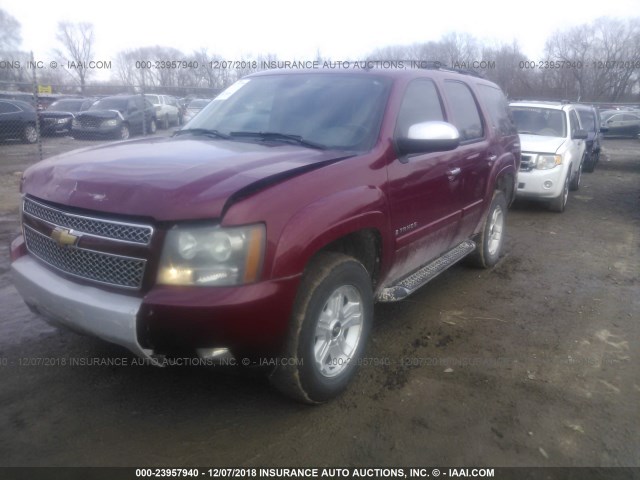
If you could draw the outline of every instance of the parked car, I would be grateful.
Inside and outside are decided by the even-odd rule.
[[[94,98],[66,98],[58,100],[53,103],[45,110],[39,113],[41,133],[47,135],[67,133],[71,132],[72,122],[78,112],[85,111],[97,100]]]
[[[522,152],[522,160],[518,174],[517,196],[548,201],[550,209],[557,212],[563,212],[567,203],[570,190],[579,190],[582,171],[585,159],[587,132],[581,128],[576,105],[558,102],[511,102],[511,109],[520,135]]]
[[[36,126],[36,110],[32,105],[26,102],[19,100],[0,99],[0,139],[21,139],[23,142],[32,144],[38,142],[38,132]]]
[[[194,99],[190,101],[186,109],[186,112],[184,116],[184,121],[185,123],[189,121],[198,113],[211,102],[211,99],[207,99],[197,98],[199,99]]]
[[[157,121],[161,128],[168,129],[170,125],[180,125],[182,115],[176,99],[174,97],[167,95],[145,94],[145,98],[152,104],[155,106]]]
[[[601,126],[606,128],[605,136],[612,136],[637,137],[640,132],[640,114],[634,113],[630,111],[605,111],[600,113],[602,119]]]
[[[154,106],[140,95],[120,95],[102,98],[91,105],[87,111],[78,113],[72,122],[72,136],[76,138],[109,137],[125,140],[129,138],[131,134],[144,132],[152,134],[156,132],[156,112]]]
[[[587,132],[587,137],[585,141],[585,157],[583,163],[583,172],[593,172],[600,158],[601,148],[602,133],[608,130],[606,127],[601,127],[601,121],[598,109],[592,106],[576,104],[575,106],[580,122],[582,129]]]
[[[374,302],[400,301],[464,257],[478,267],[491,267],[499,260],[504,242],[507,209],[514,196],[520,155],[519,139],[501,89],[487,80],[446,70],[429,70],[309,71],[271,71],[256,73],[235,83],[173,137],[148,138],[85,149],[49,159],[25,170],[22,181],[22,234],[11,244],[13,282],[31,309],[52,321],[122,345],[156,366],[188,351],[202,361],[264,366],[274,386],[294,398],[307,403],[321,403],[341,393],[355,374],[372,327]]]

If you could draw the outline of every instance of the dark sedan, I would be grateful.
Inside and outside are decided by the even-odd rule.
[[[72,120],[78,112],[85,111],[97,100],[90,98],[68,98],[55,101],[44,111],[40,112],[41,129],[41,133],[50,135],[70,132],[72,127]]]
[[[605,135],[606,136],[617,136],[636,137],[640,132],[640,115],[630,111],[605,111],[600,113],[602,121],[601,125],[607,129]]]
[[[72,137],[77,138],[110,137],[124,140],[134,133],[156,133],[156,112],[154,107],[150,102],[140,95],[121,95],[119,96],[105,97],[92,104],[87,111],[78,113],[72,122]]]
[[[32,105],[26,102],[18,100],[0,99],[0,139],[20,139],[26,143],[36,143],[38,140],[38,133],[36,127],[36,110]]]

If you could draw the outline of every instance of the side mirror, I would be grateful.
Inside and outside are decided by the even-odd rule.
[[[588,138],[588,132],[582,129],[577,129],[572,136],[573,139],[581,139],[583,140]]]
[[[401,137],[396,140],[397,147],[401,155],[405,155],[415,153],[424,153],[453,150],[459,146],[460,142],[460,134],[456,127],[450,123],[438,121],[430,121],[414,124],[410,126],[406,137]]]

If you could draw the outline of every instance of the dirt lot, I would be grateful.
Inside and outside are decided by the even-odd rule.
[[[19,173],[37,158],[37,147],[0,143],[0,466],[221,466],[372,466],[443,465],[454,466],[640,466],[640,291],[638,277],[640,270],[640,141],[611,139],[605,142],[606,154],[594,174],[584,174],[582,188],[571,195],[565,214],[553,214],[535,203],[517,204],[510,210],[506,254],[495,269],[487,272],[455,266],[405,302],[376,306],[374,334],[368,346],[367,361],[353,385],[340,399],[321,407],[307,407],[290,402],[271,390],[265,380],[209,368],[179,368],[31,365],[43,359],[90,362],[109,357],[132,359],[126,350],[48,326],[25,307],[9,280],[8,244],[17,231]],[[79,145],[71,139],[52,139],[44,146],[45,156]]]

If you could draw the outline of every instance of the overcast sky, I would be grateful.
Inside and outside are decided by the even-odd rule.
[[[55,34],[57,21],[92,22],[95,29],[95,60],[110,60],[120,50],[156,45],[171,46],[189,53],[204,46],[232,61],[243,56],[274,53],[282,60],[313,60],[318,52],[335,60],[352,59],[362,56],[379,47],[437,40],[444,34],[453,31],[468,33],[483,41],[511,41],[517,38],[523,51],[534,60],[541,60],[545,39],[554,31],[589,22],[600,16],[623,17],[640,15],[640,0],[585,0],[578,2],[564,2],[557,0],[534,0],[530,2],[446,0],[426,1],[392,0],[388,2],[333,0],[310,2],[291,0],[198,1],[184,0],[170,2],[123,0],[50,0],[42,2],[19,0],[0,0],[0,6],[19,21],[22,27],[22,50],[33,50],[38,60],[51,59],[51,49],[56,46]]]

